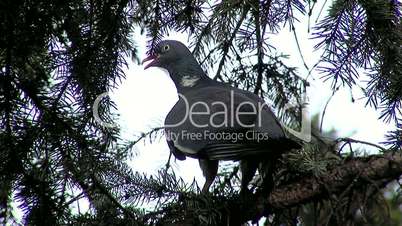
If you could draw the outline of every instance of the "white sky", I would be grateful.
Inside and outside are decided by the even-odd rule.
[[[112,95],[117,104],[120,115],[120,124],[125,138],[134,139],[141,132],[146,132],[155,127],[162,126],[166,115],[177,100],[176,90],[167,72],[158,68],[150,68],[144,71],[142,66],[131,62],[126,73],[127,78]],[[340,137],[348,137],[378,143],[384,140],[384,134],[392,128],[378,119],[379,113],[365,106],[365,100],[360,89],[340,89],[332,99],[327,109],[324,121],[324,130],[335,128]],[[136,146],[137,155],[130,163],[134,170],[150,173],[154,173],[164,165],[168,158],[169,150],[162,136],[161,140],[152,143],[142,142]],[[285,29],[278,35],[271,35],[270,41],[279,51],[290,55],[288,65],[297,67],[301,77],[307,78],[308,73],[301,60],[293,34]],[[321,113],[328,99],[332,94],[330,87],[330,81],[324,83],[317,72],[313,72],[309,79],[311,86],[308,91],[310,115]],[[307,31],[307,25],[306,20],[302,21],[296,29],[302,52],[307,65],[311,68],[319,59],[321,53],[313,51],[313,46],[316,40],[308,39],[312,36]],[[172,165],[175,172],[189,182],[195,177],[201,187],[204,181],[197,160],[189,159],[185,161],[177,161]],[[135,37],[139,50],[139,55],[145,57],[145,37],[139,36]],[[187,35],[174,33],[168,39],[175,39],[187,44]],[[351,101],[351,92],[355,100],[354,104]]]

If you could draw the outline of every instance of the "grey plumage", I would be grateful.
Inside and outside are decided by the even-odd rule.
[[[183,160],[187,157],[199,158],[200,166],[206,179],[203,191],[207,192],[216,175],[219,160],[241,160],[242,180],[242,189],[246,189],[249,182],[254,175],[258,165],[263,162],[268,164],[271,171],[276,158],[283,152],[293,148],[300,148],[299,144],[287,138],[280,123],[273,113],[263,100],[253,93],[235,88],[213,80],[207,76],[186,46],[178,41],[170,40],[160,41],[152,55],[143,61],[153,60],[144,68],[153,67],[161,67],[167,69],[179,93],[179,99],[165,119],[165,128],[169,147],[176,158]],[[237,135],[236,139],[230,135],[228,139],[213,139],[213,135],[230,134]],[[202,135],[198,140],[185,135],[195,134]],[[189,115],[189,109],[200,114]],[[257,139],[259,135],[263,135],[265,139]],[[269,174],[266,181],[271,181]],[[240,135],[244,139],[237,139]]]

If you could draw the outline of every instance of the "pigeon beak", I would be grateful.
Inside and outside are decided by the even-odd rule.
[[[144,59],[143,58],[142,64],[143,64],[148,61],[152,61],[150,63],[144,66],[144,70],[145,70],[150,67],[155,66],[156,66],[158,58],[159,58],[159,55],[151,55],[149,56]]]

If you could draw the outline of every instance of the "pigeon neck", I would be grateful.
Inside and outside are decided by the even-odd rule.
[[[186,62],[174,64],[167,68],[171,78],[176,86],[178,93],[184,93],[192,89],[197,86],[199,86],[202,82],[210,79],[205,73],[195,59],[192,59],[191,62]]]

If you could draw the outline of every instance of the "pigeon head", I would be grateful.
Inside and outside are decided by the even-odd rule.
[[[190,58],[193,58],[192,54],[186,46],[182,43],[178,41],[172,40],[163,40],[156,45],[154,50],[149,56],[145,58],[142,62],[152,61],[143,68],[146,69],[152,67],[159,67],[164,68],[168,70],[175,64],[179,63],[181,61],[186,61]]]
[[[172,40],[163,40],[156,45],[154,49],[149,56],[145,58],[142,62],[143,63],[150,61],[144,68],[145,69],[152,67],[158,67],[163,68],[167,70],[176,87],[178,92],[181,93],[198,84],[203,84],[202,81],[208,81],[209,79],[195,58],[187,47],[182,43],[178,41]]]

